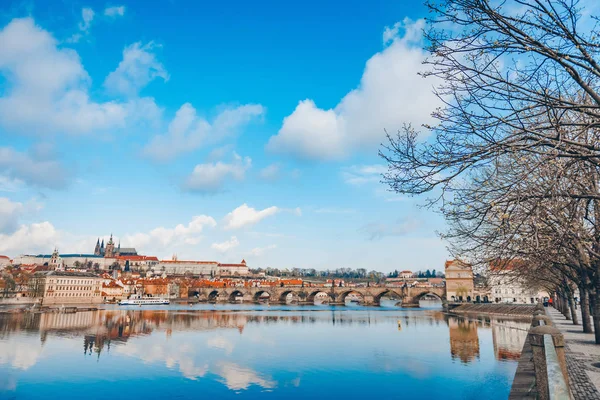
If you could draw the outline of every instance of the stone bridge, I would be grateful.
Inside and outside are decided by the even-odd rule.
[[[189,289],[189,297],[197,297],[200,301],[217,302],[237,302],[256,303],[268,296],[269,304],[286,304],[290,294],[292,302],[300,304],[314,304],[315,297],[319,294],[331,304],[340,305],[345,304],[346,297],[352,294],[357,295],[362,305],[379,305],[382,297],[393,297],[401,300],[403,305],[418,305],[421,298],[428,296],[444,301],[446,297],[445,288],[407,288],[385,287],[363,287],[359,288],[341,287],[328,288],[324,287],[301,287],[235,287],[213,288],[202,287]]]

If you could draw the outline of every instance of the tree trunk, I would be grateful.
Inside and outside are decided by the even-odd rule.
[[[579,325],[578,316],[576,311],[576,307],[574,297],[572,292],[570,290],[568,299],[570,310],[570,312],[572,317],[572,321],[573,325]]]
[[[563,310],[562,311],[563,314],[567,320],[571,320],[571,315],[569,306],[568,301],[566,296],[562,295],[561,296],[561,302]]]
[[[587,289],[583,283],[579,288],[581,305],[582,323],[584,333],[592,333],[592,327],[590,319],[590,310],[589,297],[589,293]]]
[[[593,316],[595,339],[595,343],[600,345],[600,280],[598,276],[598,271],[595,275],[594,280],[595,286],[595,290],[593,302],[594,302],[593,312]],[[596,268],[600,269],[600,268],[596,267]]]

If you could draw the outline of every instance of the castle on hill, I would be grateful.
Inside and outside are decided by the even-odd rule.
[[[107,243],[105,248],[104,239],[100,242],[100,239],[98,238],[95,248],[94,253],[95,256],[99,256],[107,258],[111,258],[119,256],[137,256],[138,254],[135,248],[121,248],[120,241],[115,249],[115,244],[113,240],[112,233]]]

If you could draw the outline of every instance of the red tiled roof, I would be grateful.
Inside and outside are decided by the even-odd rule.
[[[489,267],[491,271],[509,271],[513,270],[517,268],[521,268],[525,267],[527,261],[519,259],[505,260],[498,259],[490,262]]]
[[[115,282],[113,281],[112,281],[108,283],[109,284],[103,283],[102,287],[105,288],[123,288]]]

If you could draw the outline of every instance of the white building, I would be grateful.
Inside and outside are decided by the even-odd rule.
[[[11,260],[8,256],[0,255],[0,270],[1,270],[7,266],[12,264]]]
[[[97,264],[99,269],[104,270],[108,270],[111,265],[118,260],[115,258],[108,258],[91,254],[59,254],[58,258],[53,258],[53,254],[48,255],[44,254],[40,254],[36,255],[20,255],[13,260],[14,265],[43,265],[48,264],[49,266],[57,263],[56,259],[63,267],[68,269],[86,266],[91,262],[92,268]]]
[[[243,276],[249,273],[245,260],[243,260],[238,264],[225,264],[214,261],[203,261],[177,260],[176,258],[171,260],[161,260],[151,269],[154,273],[159,275],[165,273],[168,275],[179,275],[190,274],[194,276],[204,276],[208,277],[225,276]]]
[[[512,262],[503,263],[502,268],[498,267],[498,262],[490,267],[489,277],[488,281],[493,301],[497,303],[534,304],[549,295],[537,287],[533,287],[525,284],[520,276],[515,272],[515,268],[527,268],[525,262],[510,261]]]
[[[164,272],[168,275],[179,275],[190,274],[194,276],[217,276],[218,267],[219,263],[216,261],[203,261],[177,260],[176,258],[172,260],[160,260],[152,269],[153,273],[160,275]]]
[[[238,264],[228,264],[218,263],[217,276],[239,276],[248,275],[249,271],[245,260],[243,260]]]

